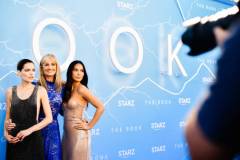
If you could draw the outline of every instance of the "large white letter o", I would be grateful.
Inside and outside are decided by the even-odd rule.
[[[143,45],[140,37],[136,31],[130,27],[124,26],[126,27],[121,27],[116,30],[113,34],[111,38],[110,45],[110,55],[113,65],[121,72],[128,74],[134,73],[140,67],[142,63],[143,57]],[[125,67],[120,64],[117,58],[115,50],[116,42],[117,39],[120,34],[126,32],[127,32],[133,35],[133,36],[136,40],[138,47],[138,55],[136,63],[133,66],[129,67]]]
[[[39,64],[42,57],[42,56],[40,52],[39,42],[41,33],[46,26],[54,24],[54,25],[58,25],[63,28],[66,33],[67,33],[69,40],[69,53],[67,58],[65,62],[60,66],[61,70],[61,71],[65,71],[70,63],[74,60],[76,47],[75,42],[75,38],[74,34],[69,26],[63,21],[59,19],[55,18],[49,18],[45,19],[39,23],[34,31],[33,36],[33,52],[36,59]]]

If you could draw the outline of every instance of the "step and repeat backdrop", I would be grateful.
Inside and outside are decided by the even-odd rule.
[[[29,58],[35,61],[37,71],[40,57],[47,53],[54,53],[58,59],[61,65],[63,79],[66,80],[66,69],[72,60],[78,59],[84,62],[89,76],[89,87],[92,92],[103,101],[106,109],[104,115],[92,131],[92,160],[115,160],[119,159],[144,160],[171,160],[188,159],[187,145],[184,139],[183,133],[186,115],[215,79],[215,66],[219,53],[218,49],[194,58],[185,55],[190,49],[181,43],[180,38],[185,29],[181,22],[196,16],[206,16],[233,5],[233,1],[195,0],[169,0],[165,1],[153,0],[115,0],[95,1],[35,0],[1,0],[0,5],[0,127],[0,160],[5,158],[6,142],[3,135],[3,129],[6,105],[5,100],[5,92],[7,88],[18,83],[19,79],[16,75],[16,62],[23,58]],[[93,116],[94,110],[90,104],[85,114],[89,119]],[[59,116],[61,135],[63,132],[63,117]],[[38,70],[35,76],[38,77]]]

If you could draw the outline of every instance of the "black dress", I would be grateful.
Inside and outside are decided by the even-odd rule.
[[[10,112],[10,116],[12,120],[12,122],[16,124],[16,126],[13,130],[9,131],[12,136],[16,136],[19,131],[26,129],[36,124],[37,123],[36,119],[37,109],[37,94],[38,86],[36,85],[31,95],[28,99],[21,100],[17,95],[16,91],[16,87],[15,85],[12,89],[12,99]],[[15,144],[11,144],[7,142],[6,160],[43,160],[44,158],[44,152],[43,143],[40,131],[35,131],[37,132],[34,132],[28,136],[22,141]]]

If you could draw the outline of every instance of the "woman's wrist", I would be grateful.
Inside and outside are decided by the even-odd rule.
[[[89,123],[86,123],[86,129],[89,130],[93,128]]]

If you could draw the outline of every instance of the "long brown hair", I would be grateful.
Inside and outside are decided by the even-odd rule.
[[[72,88],[73,80],[72,76],[72,72],[76,64],[81,64],[83,68],[84,74],[83,78],[80,83],[86,87],[88,88],[88,77],[85,66],[82,61],[76,60],[72,62],[69,66],[67,72],[67,78],[64,90],[63,91],[63,102],[66,103],[68,102],[71,96]]]
[[[62,87],[63,83],[62,81],[60,67],[58,62],[55,56],[56,55],[51,54],[47,54],[43,56],[40,62],[39,81],[40,85],[47,89],[47,86],[45,77],[43,71],[43,65],[46,61],[48,59],[52,59],[56,64],[56,73],[54,77],[54,82],[57,92],[61,92]]]

